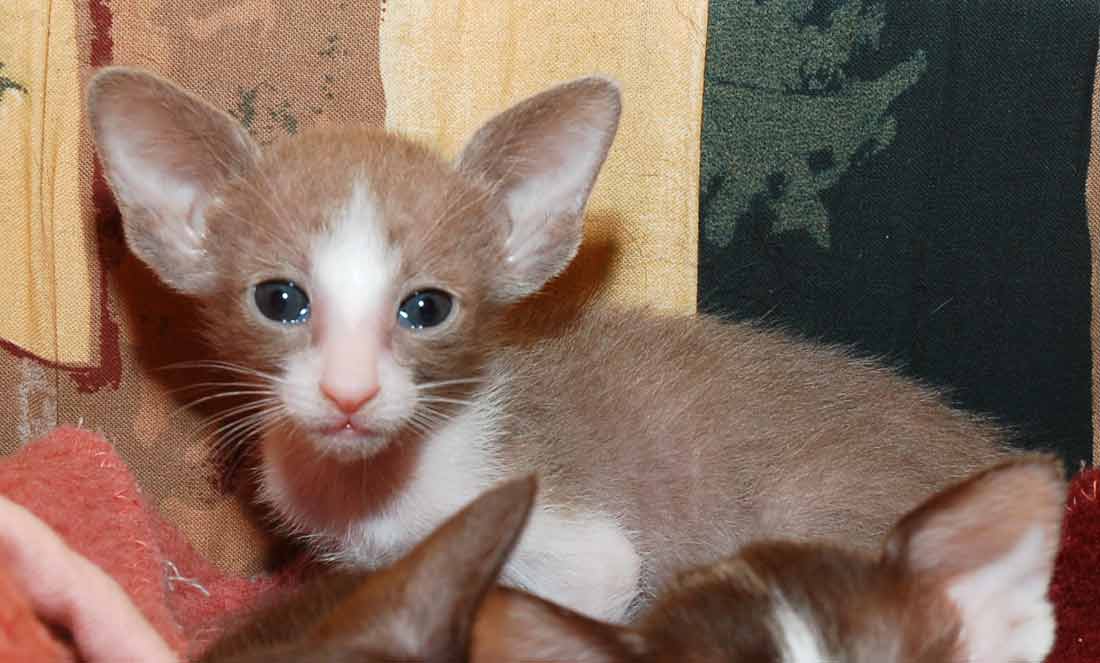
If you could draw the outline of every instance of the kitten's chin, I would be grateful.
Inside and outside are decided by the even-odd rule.
[[[304,431],[300,434],[311,449],[321,455],[340,460],[352,461],[367,459],[379,453],[388,446],[390,439],[388,435],[371,431],[340,427],[334,428],[311,430]]]

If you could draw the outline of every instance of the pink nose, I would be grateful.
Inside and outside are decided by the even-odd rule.
[[[379,387],[375,385],[366,388],[352,389],[340,389],[322,382],[320,389],[325,398],[334,404],[343,414],[353,415],[374,398],[379,393]]]

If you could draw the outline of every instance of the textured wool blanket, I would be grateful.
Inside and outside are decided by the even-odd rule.
[[[280,576],[238,577],[224,574],[202,556],[150,506],[129,469],[111,445],[96,434],[73,428],[62,428],[0,460],[0,495],[8,501],[0,503],[0,661],[15,663],[85,660],[156,663],[157,639],[170,652],[184,658],[199,651],[220,633],[219,622],[252,603],[259,595],[292,581],[293,569]],[[54,532],[66,545],[55,542]]]

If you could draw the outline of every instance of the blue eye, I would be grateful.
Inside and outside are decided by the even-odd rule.
[[[401,304],[398,311],[398,322],[400,326],[415,330],[437,326],[446,320],[452,308],[452,297],[446,293],[438,290],[425,290],[416,292],[407,297]]]
[[[264,281],[254,287],[254,300],[257,307],[262,314],[269,319],[278,323],[290,325],[303,323],[309,319],[310,311],[310,305],[308,297],[304,291],[292,282],[288,281]]]

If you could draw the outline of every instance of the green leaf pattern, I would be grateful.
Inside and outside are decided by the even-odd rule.
[[[735,235],[737,219],[750,210],[753,199],[762,196],[777,218],[774,233],[804,228],[822,248],[830,248],[828,215],[819,195],[836,184],[845,171],[893,143],[897,124],[888,111],[892,101],[917,82],[928,67],[925,55],[920,50],[875,80],[862,80],[849,74],[853,62],[879,49],[879,35],[885,24],[885,9],[878,3],[849,0],[833,0],[831,11],[820,11],[821,0],[740,0],[715,4],[714,8],[727,14],[719,25],[736,26],[737,53],[708,79],[714,107],[735,110],[704,120],[704,134],[722,134],[726,161],[721,191],[711,193],[726,198],[721,207],[732,212],[708,220],[703,232],[706,240],[723,248]]]

